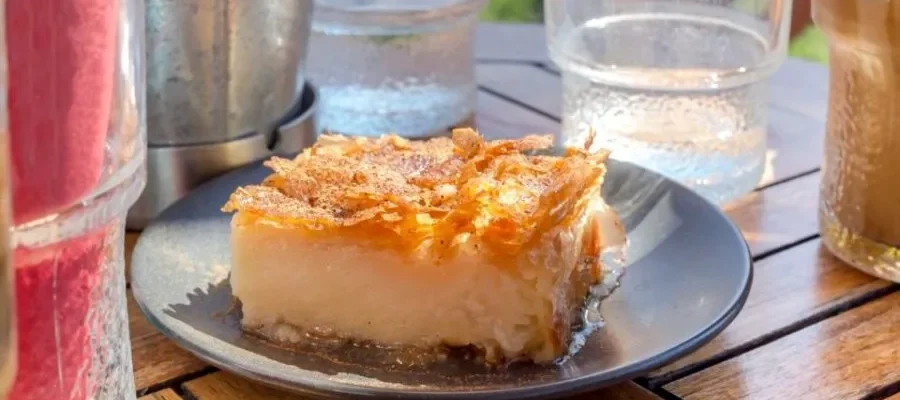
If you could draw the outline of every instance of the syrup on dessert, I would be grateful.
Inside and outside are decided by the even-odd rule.
[[[621,278],[625,271],[626,264],[624,255],[626,244],[622,244],[605,248],[601,253],[601,264],[603,268],[603,277],[600,283],[592,287],[586,300],[579,323],[581,325],[573,330],[573,335],[566,354],[555,360],[559,364],[566,362],[573,356],[585,345],[591,334],[602,328],[606,324],[600,309],[602,301],[609,296],[619,287]]]

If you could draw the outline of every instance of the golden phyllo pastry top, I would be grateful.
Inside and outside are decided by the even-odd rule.
[[[578,149],[568,149],[562,157],[527,155],[528,151],[549,148],[552,144],[551,136],[528,136],[521,139],[486,141],[473,129],[455,129],[451,138],[437,138],[424,141],[410,141],[390,134],[376,139],[325,135],[293,160],[275,157],[264,164],[275,172],[260,184],[237,188],[222,210],[228,212],[239,211],[244,221],[261,221],[312,232],[331,231],[392,243],[410,250],[435,252],[445,254],[463,243],[475,243],[496,254],[516,254],[539,238],[541,234],[580,215],[591,197],[599,196],[608,152],[592,154]]]

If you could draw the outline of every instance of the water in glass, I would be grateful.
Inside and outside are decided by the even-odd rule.
[[[599,141],[594,145],[611,149],[613,157],[637,163],[663,173],[688,185],[712,201],[724,203],[749,191],[760,181],[765,165],[766,137],[765,101],[767,88],[764,79],[784,57],[771,52],[767,39],[744,13],[717,6],[699,4],[646,2],[645,12],[614,13],[590,19],[562,32],[555,46],[550,46],[551,56],[563,71],[563,137],[568,145],[581,145],[591,128],[597,131]],[[632,2],[632,7],[641,10],[641,2]]]
[[[358,3],[367,3],[340,16],[335,10],[328,19],[321,17],[319,10],[313,24],[311,40],[309,76],[318,87],[322,103],[319,120],[320,130],[353,135],[378,135],[390,132],[413,138],[434,135],[467,120],[472,113],[475,96],[472,39],[478,8],[468,4],[481,5],[478,1],[445,0],[436,2],[378,0]],[[319,0],[316,5],[332,3],[336,2]],[[416,17],[417,14],[431,14],[426,17]]]

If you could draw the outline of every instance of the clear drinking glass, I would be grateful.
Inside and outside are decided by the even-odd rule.
[[[612,157],[643,165],[688,185],[709,199],[720,204],[750,191],[759,181],[763,172],[766,146],[766,79],[785,59],[792,0],[545,0],[544,5],[549,54],[562,71],[563,91],[562,138],[568,145],[581,145],[592,128],[598,134],[593,146],[612,149]]]
[[[392,132],[410,138],[433,136],[443,133],[454,126],[470,124],[474,106],[475,94],[473,41],[478,12],[484,0],[317,0],[315,4],[307,75],[320,92],[319,130],[352,135],[379,135]]]
[[[900,170],[900,126],[897,122],[900,107],[900,0],[815,0],[813,4],[813,18],[828,39],[830,72],[828,117],[826,126],[825,151],[819,206],[819,221],[823,242],[831,252],[846,262],[873,275],[900,282],[900,190],[896,187]]]
[[[144,3],[140,0],[5,0],[5,28],[9,82],[9,136],[12,193],[13,251],[18,349],[18,368],[9,400],[65,400],[135,399],[135,391],[129,338],[123,252],[125,215],[129,206],[135,201],[145,182],[144,161],[146,149],[144,91]]]

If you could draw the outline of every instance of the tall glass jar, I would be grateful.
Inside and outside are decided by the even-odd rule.
[[[145,124],[143,56],[144,5],[142,0],[5,0],[5,25],[9,73],[9,110],[14,258],[18,344],[18,368],[10,400],[42,400],[135,399],[129,337],[123,255],[125,214],[144,186]]]
[[[825,245],[837,256],[857,268],[885,279],[900,281],[900,190],[896,187],[900,164],[900,123],[897,118],[900,113],[900,0],[816,0],[813,4],[813,19],[828,37],[830,66],[830,90],[824,164],[819,207],[820,228]]]

